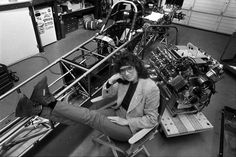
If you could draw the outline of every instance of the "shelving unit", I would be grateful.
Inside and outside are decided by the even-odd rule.
[[[79,16],[81,14],[87,13],[93,11],[94,11],[95,7],[96,6],[90,5],[92,6],[88,6],[84,8],[73,10],[71,11],[73,12],[63,13],[58,13],[58,16],[67,16],[74,15],[78,15],[79,12]]]
[[[82,20],[83,16],[83,15],[90,14],[94,14],[95,6],[91,5],[89,6],[87,6],[84,8],[73,10],[71,12],[65,13],[60,13],[57,15],[61,18],[58,19],[63,20],[63,22],[64,26],[61,25],[62,29],[61,27],[61,32],[62,38],[65,37],[65,34],[69,33],[78,29],[79,27],[79,21]],[[60,25],[61,24],[63,23],[60,21]]]
[[[69,4],[64,3],[67,1],[63,1],[63,3],[56,3],[55,8],[56,10],[57,8],[57,15],[54,15],[58,17],[57,24],[59,28],[58,31],[58,39],[64,38],[66,34],[78,29],[79,27],[79,21],[82,20],[83,16],[88,14],[92,14],[96,17],[94,18],[98,18],[100,17],[99,13],[99,9],[98,4],[99,6],[99,2],[98,0],[94,1],[89,1],[85,0],[83,4],[81,3],[74,4],[72,0]],[[69,7],[71,8],[66,8]]]

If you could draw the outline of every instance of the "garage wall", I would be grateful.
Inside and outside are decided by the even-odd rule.
[[[24,7],[26,8],[19,8],[11,10],[1,11],[0,12],[0,63],[5,64],[8,66],[13,64],[24,59],[39,53],[38,45],[36,39],[34,30],[28,7]]]
[[[179,21],[175,19],[173,22],[194,27],[212,31],[214,31],[227,34],[231,34],[236,31],[236,0],[184,0],[183,6],[181,11],[186,15],[184,20]],[[164,0],[163,3],[165,2]]]

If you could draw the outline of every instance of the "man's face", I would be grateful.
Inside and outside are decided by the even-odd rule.
[[[137,71],[135,67],[130,65],[126,65],[128,66],[122,66],[120,69],[120,73],[123,78],[124,79],[131,82],[136,82],[138,78]]]

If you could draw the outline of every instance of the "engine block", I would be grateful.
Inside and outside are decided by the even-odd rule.
[[[151,78],[156,81],[160,88],[162,96],[164,96],[167,104],[167,107],[173,115],[185,113],[195,113],[200,111],[210,103],[211,96],[215,93],[215,83],[222,78],[223,70],[223,66],[219,62],[202,50],[190,43],[188,43],[187,46],[173,46],[169,48],[165,45],[161,45],[153,49],[148,60],[148,70]]]

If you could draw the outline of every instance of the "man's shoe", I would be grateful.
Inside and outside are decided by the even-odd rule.
[[[32,94],[30,98],[33,102],[36,102],[44,106],[48,106],[48,104],[50,104],[52,102],[56,101],[56,100],[52,94],[51,94],[49,90],[47,81],[47,77],[46,76],[34,86],[34,89]]]
[[[15,114],[16,117],[26,117],[35,116],[41,113],[42,109],[42,106],[37,104],[33,102],[27,97],[23,94],[20,94],[20,98],[21,97],[16,107]]]

